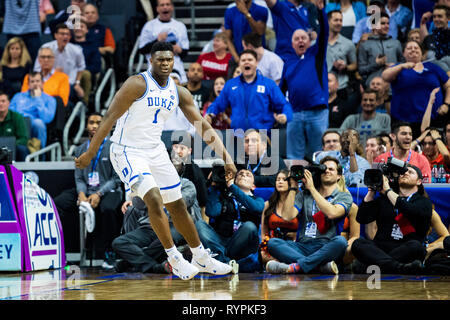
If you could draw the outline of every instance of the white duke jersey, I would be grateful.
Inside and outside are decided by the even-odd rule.
[[[112,136],[110,140],[120,145],[137,148],[152,148],[161,143],[161,136],[164,126],[165,121],[169,118],[178,106],[179,102],[177,87],[173,79],[169,77],[165,87],[161,87],[151,75],[149,71],[147,71],[139,74],[145,79],[146,85],[146,91],[143,96],[136,100],[124,114],[118,120]]]

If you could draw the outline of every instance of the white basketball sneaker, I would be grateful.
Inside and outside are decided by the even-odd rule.
[[[211,274],[222,275],[230,273],[233,269],[233,267],[227,264],[221,262],[213,258],[216,254],[211,253],[209,248],[205,250],[204,255],[193,256],[191,263],[194,266],[198,268],[200,272],[210,273]]]
[[[199,273],[199,269],[194,266],[186,260],[185,260],[181,254],[179,255],[175,255],[171,257],[168,257],[168,261],[170,264],[172,268],[172,272],[181,279],[183,280],[187,280],[191,279],[196,275]]]

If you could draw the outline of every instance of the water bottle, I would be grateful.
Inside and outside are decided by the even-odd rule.
[[[443,165],[441,165],[443,164],[439,165],[439,171],[438,169],[439,179],[439,183],[446,183],[446,172]]]
[[[437,165],[434,165],[431,171],[431,183],[438,183],[438,172]]]

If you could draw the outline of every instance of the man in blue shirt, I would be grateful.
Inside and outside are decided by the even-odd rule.
[[[40,140],[42,149],[46,146],[47,138],[47,129],[46,125],[52,121],[55,115],[56,109],[56,101],[54,97],[50,96],[43,92],[43,86],[42,75],[38,72],[31,72],[29,75],[29,90],[25,92],[21,92],[14,95],[13,99],[11,100],[10,109],[19,113],[23,116],[31,118],[31,137],[35,137]]]
[[[276,44],[275,53],[281,57],[285,62],[289,56],[294,53],[292,49],[291,42],[292,36],[295,30],[300,29],[311,31],[313,35],[316,35],[318,31],[318,26],[316,22],[318,13],[316,7],[311,3],[301,0],[277,1],[279,0],[265,0],[272,13],[274,30],[276,34],[277,43]]]
[[[292,119],[292,107],[283,95],[280,89],[274,81],[261,75],[257,70],[257,56],[255,52],[251,50],[245,50],[241,52],[239,66],[242,71],[241,75],[226,82],[224,87],[220,94],[210,106],[207,111],[206,119],[211,123],[213,117],[224,111],[227,107],[231,107],[232,111],[231,118],[231,128],[246,130],[251,128],[256,129],[264,129],[271,130],[276,122],[284,124]]]
[[[328,77],[326,59],[326,55],[328,36],[328,24],[326,15],[323,9],[323,2],[318,1],[319,8],[322,12],[319,14],[320,30],[319,35],[315,43],[311,46],[311,41],[310,34],[301,29],[296,30],[292,37],[292,47],[295,51],[295,55],[290,55],[284,66],[282,77],[279,85],[283,93],[288,92],[288,96],[294,112],[293,119],[287,126],[287,159],[304,159],[306,155],[311,157],[314,152],[322,148],[321,139],[322,135],[328,127]]]
[[[229,50],[233,57],[236,57],[243,51],[242,40],[243,35],[254,32],[262,36],[263,46],[265,46],[265,37],[266,25],[268,17],[268,9],[256,4],[251,0],[236,0],[236,6],[233,6],[226,9],[224,17],[224,24],[225,32],[230,40],[229,46]]]

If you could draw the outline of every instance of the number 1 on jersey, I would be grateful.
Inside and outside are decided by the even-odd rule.
[[[161,109],[157,109],[159,110],[156,110],[153,122],[151,123],[157,123],[157,119],[158,113],[159,113]]]

